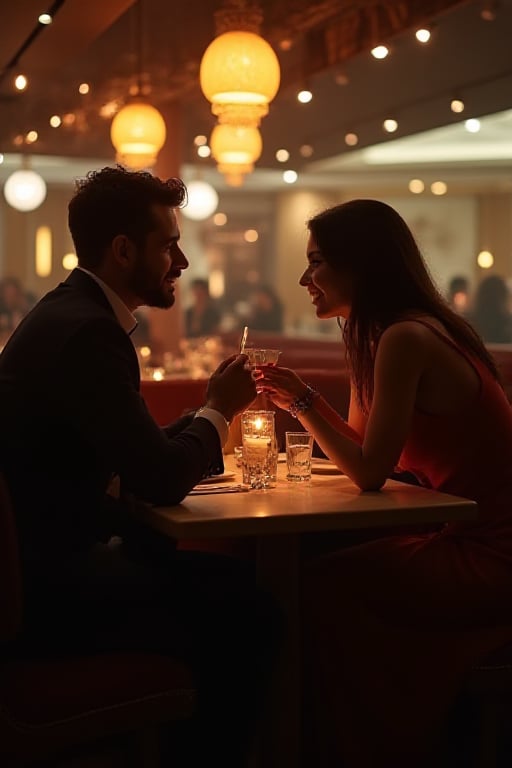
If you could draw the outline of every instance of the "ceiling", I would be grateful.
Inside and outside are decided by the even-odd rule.
[[[401,170],[405,151],[410,167],[428,161],[451,169],[460,155],[460,165],[478,163],[506,176],[512,166],[510,112],[512,105],[512,0],[270,0],[264,0],[262,34],[271,42],[281,62],[282,86],[261,126],[264,150],[258,166],[269,180],[288,166],[307,175],[310,182],[385,167],[388,174]],[[36,31],[42,0],[18,0],[4,16],[0,30],[0,152],[11,153],[21,150],[39,155],[57,155],[75,158],[112,160],[114,154],[109,137],[110,118],[100,117],[100,109],[111,102],[121,106],[136,81],[140,63],[142,85],[149,99],[166,115],[180,115],[181,129],[168,123],[168,140],[178,142],[182,163],[199,165],[207,175],[217,174],[213,160],[198,160],[192,138],[200,132],[208,136],[216,122],[200,89],[198,74],[201,55],[216,33],[214,14],[223,0],[177,3],[166,0],[95,0],[60,0],[53,24]],[[478,138],[495,149],[493,158],[476,157],[477,139],[471,139],[462,129],[460,120],[504,111],[497,124],[505,159],[498,153],[496,140]],[[384,149],[399,145],[417,134],[415,143],[402,144],[402,160],[391,157],[376,164],[364,148]],[[377,37],[390,45],[391,55],[378,62],[367,53]],[[422,47],[412,33],[421,21],[432,22],[432,40]],[[20,71],[29,77],[29,86],[23,94],[14,92],[11,79]],[[50,115],[74,114],[74,123],[54,129],[49,126]],[[300,105],[295,97],[298,88],[307,83],[315,96],[310,104]],[[421,132],[448,125],[454,137],[439,134],[428,142],[420,137]],[[34,145],[17,147],[16,139],[35,129],[40,136]],[[400,123],[396,134],[385,135],[381,121],[392,116]],[[456,96],[467,104],[462,116],[450,112],[450,100]],[[276,162],[275,151],[283,146],[291,153],[286,167]],[[348,148],[343,139],[347,131],[355,131],[360,139],[357,148]],[[443,159],[429,154],[447,142],[449,148]],[[496,6],[493,20],[483,20],[481,11]],[[81,97],[77,85],[88,81],[91,92]],[[313,157],[305,158],[300,152],[305,143],[313,148]]]

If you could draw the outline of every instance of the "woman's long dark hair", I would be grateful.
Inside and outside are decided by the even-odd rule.
[[[369,199],[357,199],[328,209],[310,219],[307,225],[322,255],[332,268],[348,278],[352,286],[351,312],[343,331],[348,360],[360,405],[366,411],[373,397],[374,358],[378,342],[385,329],[397,321],[427,315],[438,319],[455,342],[484,363],[495,378],[499,380],[495,363],[475,330],[462,318],[452,311],[433,283],[411,231],[398,213],[385,203]]]

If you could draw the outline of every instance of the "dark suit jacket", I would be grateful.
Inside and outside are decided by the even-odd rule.
[[[85,273],[76,269],[66,281],[45,296],[22,321],[0,356],[0,458],[13,498],[20,534],[24,566],[35,573],[43,563],[47,567],[64,555],[87,548],[91,543],[117,533],[119,518],[105,507],[105,491],[113,474],[120,477],[122,491],[145,501],[160,504],[177,504],[207,472],[223,470],[221,447],[217,431],[208,420],[185,418],[164,429],[156,425],[139,393],[139,367],[132,341],[119,324],[110,305],[99,285]]]

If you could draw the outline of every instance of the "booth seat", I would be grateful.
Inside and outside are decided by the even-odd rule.
[[[160,426],[164,426],[172,422],[181,416],[187,411],[196,409],[205,403],[208,379],[175,378],[177,379],[165,379],[161,381],[145,380],[141,381],[141,393],[152,416]]]
[[[486,346],[488,350],[492,355],[498,368],[503,386],[508,399],[512,404],[512,344],[487,344]]]

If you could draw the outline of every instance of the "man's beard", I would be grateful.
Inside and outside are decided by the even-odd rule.
[[[142,301],[145,306],[164,309],[170,308],[175,302],[175,296],[173,291],[169,291],[164,288],[164,283],[157,284],[156,279],[150,274],[143,263],[139,262],[135,265],[134,271],[131,277],[131,289]]]

